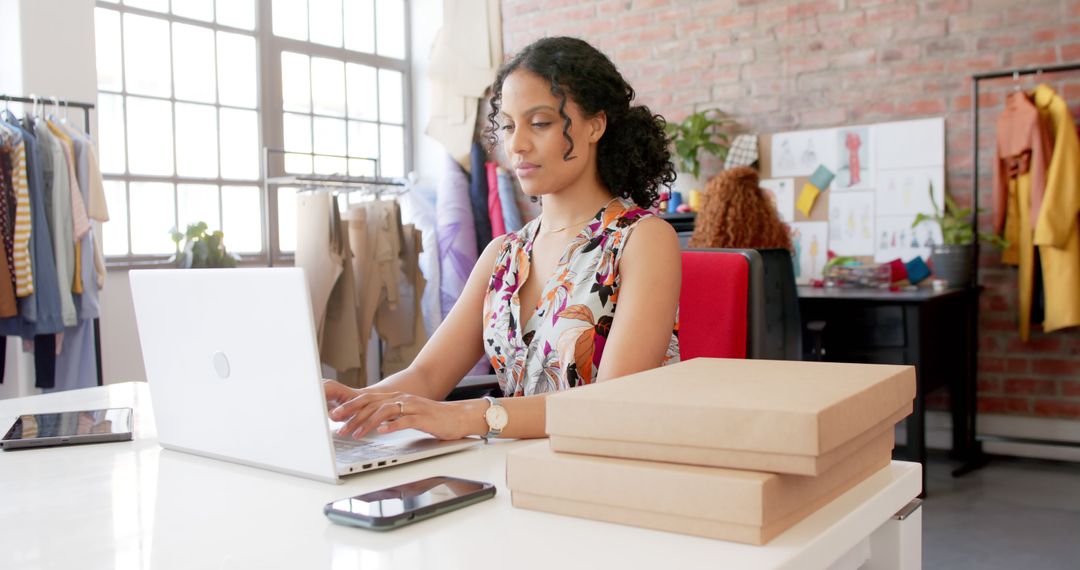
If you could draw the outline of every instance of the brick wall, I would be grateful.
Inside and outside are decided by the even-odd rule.
[[[740,0],[502,0],[504,44],[508,54],[544,35],[574,35],[588,40],[611,56],[648,106],[675,121],[700,108],[718,107],[732,114],[749,130],[765,132],[944,115],[947,121],[947,190],[963,204],[970,203],[972,194],[971,73],[1023,66],[1080,61],[1080,0],[814,0],[792,1]],[[982,412],[1080,419],[1080,331],[1043,334],[1036,326],[1029,343],[1021,343],[1016,333],[1015,270],[999,266],[992,251],[985,247],[980,280],[987,290],[982,300],[979,369],[979,407]],[[987,84],[981,97],[980,202],[989,204],[989,157],[994,124],[1013,81],[1008,79]],[[1066,98],[1075,117],[1080,115],[1080,72],[1054,77],[1042,76]],[[1022,85],[1034,86],[1035,78],[1025,78]],[[716,164],[707,164],[703,171],[716,172]],[[985,214],[980,227],[990,226]]]

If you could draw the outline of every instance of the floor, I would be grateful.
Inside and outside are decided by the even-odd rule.
[[[923,567],[929,570],[994,569],[1024,570],[1063,569],[1080,569],[1080,464],[1013,458],[995,458],[986,466],[961,478],[950,477],[955,464],[944,457],[931,456],[928,466],[927,491],[923,515]]]

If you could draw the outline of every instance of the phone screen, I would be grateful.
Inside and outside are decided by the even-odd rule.
[[[4,437],[3,440],[13,440],[55,437],[67,437],[84,435],[126,433],[130,431],[130,408],[109,409],[23,415],[18,418]]]
[[[448,477],[434,477],[336,501],[330,504],[331,509],[364,517],[377,518],[394,517],[426,507],[430,507],[453,501],[459,498],[483,491],[490,484]]]

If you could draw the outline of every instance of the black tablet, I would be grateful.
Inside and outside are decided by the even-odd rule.
[[[104,409],[21,415],[14,423],[0,442],[0,446],[5,450],[25,448],[132,440],[133,434],[133,412],[131,408]]]

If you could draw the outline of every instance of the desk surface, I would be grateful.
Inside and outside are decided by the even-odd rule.
[[[0,549],[0,568],[362,568],[366,570],[385,568],[544,568],[576,567],[667,568],[677,559],[680,567],[710,566],[720,561],[730,568],[822,568],[850,550],[919,493],[919,465],[897,461],[764,546],[756,547],[512,508],[504,474],[505,452],[528,442],[503,441],[447,456],[353,476],[338,486],[161,449],[157,444],[149,393],[144,383],[131,383],[0,401],[0,424],[5,430],[18,414],[103,407],[135,407],[136,439],[131,442],[0,452],[0,533],[7,548]],[[499,493],[491,500],[385,534],[331,524],[321,513],[325,502],[434,475],[451,475],[495,482]]]
[[[841,288],[833,287],[816,287],[805,285],[798,285],[797,290],[800,299],[850,299],[880,302],[891,302],[904,303],[921,302],[965,294],[968,289],[947,289],[943,291],[935,291],[929,288],[921,288],[917,291],[893,291],[874,289]]]

